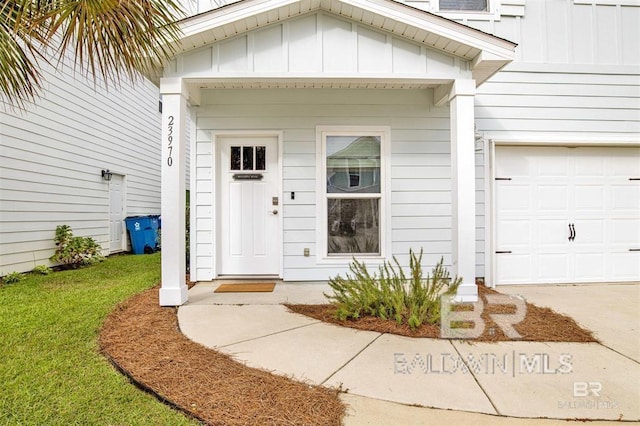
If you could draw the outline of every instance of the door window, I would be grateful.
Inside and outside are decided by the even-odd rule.
[[[266,146],[230,146],[230,171],[266,171]]]

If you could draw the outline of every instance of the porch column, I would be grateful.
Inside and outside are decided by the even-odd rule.
[[[453,233],[452,256],[453,275],[459,275],[463,280],[457,292],[457,300],[461,302],[476,302],[478,297],[475,281],[476,235],[475,222],[475,156],[474,125],[474,108],[475,80],[455,80],[449,95],[450,107],[451,133],[452,183],[452,229]]]
[[[162,95],[162,132],[161,203],[162,227],[161,237],[162,255],[162,282],[159,297],[161,306],[177,306],[186,302],[188,298],[185,280],[186,271],[185,248],[185,196],[186,186],[185,177],[186,137],[187,91],[181,78],[162,78],[160,84],[160,91]]]

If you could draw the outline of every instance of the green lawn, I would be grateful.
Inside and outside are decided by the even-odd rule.
[[[28,278],[16,284],[0,285],[0,424],[67,425],[185,425],[194,423],[138,389],[117,372],[98,352],[97,336],[103,321],[116,304],[145,289],[151,287],[160,281],[160,254],[115,256],[98,265],[78,270],[58,272],[46,276],[29,274]]]

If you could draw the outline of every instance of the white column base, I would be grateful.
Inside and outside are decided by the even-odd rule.
[[[477,302],[478,298],[477,285],[473,282],[464,282],[459,285],[454,301],[457,303],[464,303],[469,302],[473,303]]]
[[[159,302],[160,306],[179,306],[185,303],[188,299],[188,288],[186,285],[182,285],[177,288],[161,288],[159,294]]]

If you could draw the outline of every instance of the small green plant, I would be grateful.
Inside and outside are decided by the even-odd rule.
[[[3,277],[3,282],[7,284],[12,284],[17,283],[21,281],[25,278],[24,275],[16,271],[10,273]]]
[[[394,320],[399,324],[407,323],[411,329],[416,329],[425,322],[436,325],[440,319],[440,296],[455,294],[462,279],[457,277],[452,280],[442,260],[433,268],[431,275],[424,278],[421,265],[423,250],[417,257],[411,249],[410,254],[410,275],[406,276],[397,259],[393,256],[393,262],[385,262],[373,275],[369,273],[364,262],[359,262],[354,258],[350,266],[350,271],[344,279],[339,275],[331,279],[329,284],[333,290],[333,295],[324,295],[337,307],[336,317],[341,320],[371,316]]]
[[[52,272],[51,268],[50,268],[45,265],[38,265],[34,267],[32,271],[33,273],[43,275],[47,275],[51,273]]]
[[[56,233],[54,241],[57,247],[55,253],[50,259],[54,262],[65,264],[72,268],[76,268],[101,262],[104,258],[101,253],[101,247],[92,237],[74,237],[71,228],[67,225],[59,225],[56,229]]]

